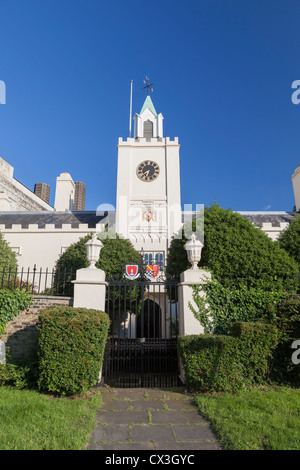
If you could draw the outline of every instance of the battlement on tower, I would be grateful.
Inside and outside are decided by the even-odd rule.
[[[178,138],[179,137],[174,137],[174,140],[172,140],[168,137],[162,138],[157,137],[147,138],[142,137],[136,138],[132,138],[128,137],[128,138],[124,140],[121,136],[118,140],[118,146],[123,146],[127,145],[134,146],[147,146],[151,145],[159,147],[159,146],[174,145],[179,145]]]

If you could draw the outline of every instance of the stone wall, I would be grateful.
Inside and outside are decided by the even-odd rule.
[[[72,305],[74,300],[70,297],[58,297],[52,296],[36,295],[33,299],[33,305],[22,312],[10,322],[9,322],[5,333],[1,339],[6,343],[7,362],[17,363],[30,361],[36,357],[38,339],[37,324],[39,320],[39,314],[42,309],[55,305]]]

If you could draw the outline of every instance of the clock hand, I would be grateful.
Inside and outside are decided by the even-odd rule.
[[[150,170],[147,170],[144,174],[145,177],[149,177],[148,176],[150,172]]]

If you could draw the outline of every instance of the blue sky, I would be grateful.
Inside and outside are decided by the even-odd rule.
[[[164,135],[173,138],[177,135],[180,143],[182,204],[209,204],[215,200],[223,207],[238,210],[292,210],[294,203],[291,176],[300,161],[300,106],[292,103],[292,82],[300,79],[300,2],[296,0],[154,0],[147,2],[132,0],[42,0],[0,0],[0,79],[6,83],[6,105],[0,105],[0,156],[14,166],[16,178],[32,190],[36,182],[47,182],[51,188],[50,201],[53,205],[56,176],[67,170],[75,180],[85,181],[87,187],[86,210],[95,210],[99,204],[108,203],[115,205],[118,137],[128,138],[130,80],[133,80],[133,112],[139,112],[146,96],[142,88],[146,74],[154,84],[154,91],[151,96],[157,111],[164,115]]]

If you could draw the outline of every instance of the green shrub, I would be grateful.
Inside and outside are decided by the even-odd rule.
[[[38,361],[39,373],[38,386],[40,390],[65,395],[79,394],[89,389],[97,383],[103,360],[105,346],[110,322],[107,314],[99,311],[80,308],[64,307],[51,307],[40,312],[40,322],[38,326],[39,336],[39,357]]]
[[[28,387],[28,382],[27,377],[29,369],[23,368],[13,364],[0,364],[0,386],[12,386],[16,388],[21,389]]]
[[[279,343],[274,355],[274,363],[272,373],[274,380],[296,386],[300,386],[300,365],[293,364],[291,357],[294,351],[291,347],[293,342],[296,340],[300,340],[300,297],[296,295],[291,295],[285,300],[277,305],[274,318],[273,323],[277,328],[279,332]]]
[[[282,290],[269,290],[257,287],[248,287],[242,283],[238,286],[233,285],[228,288],[215,280],[201,286],[193,286],[193,298],[196,308],[190,303],[190,309],[203,327],[205,333],[224,334],[229,334],[231,326],[234,322],[247,322],[260,321],[265,322],[272,321],[276,315],[276,306],[287,298],[286,292]],[[201,294],[206,293],[205,298]]]
[[[25,309],[32,304],[32,296],[25,290],[21,290],[17,289],[13,290],[7,289],[0,289],[0,337],[5,331],[8,322],[14,319],[21,311]]]
[[[269,377],[272,357],[275,350],[278,344],[279,338],[279,333],[277,328],[273,325],[257,322],[237,322],[232,325],[230,334],[239,341],[239,356],[244,369],[244,376],[251,380],[252,383],[262,383]]]
[[[250,385],[266,381],[269,371],[269,362],[272,355],[272,350],[277,346],[277,331],[275,326],[258,323],[236,323],[232,331],[232,336],[214,335],[194,335],[178,338],[178,344],[179,352],[185,372],[186,384],[188,388],[205,392],[235,391]]]
[[[179,352],[185,373],[185,381],[186,385],[189,389],[198,390],[203,392],[212,391],[232,391],[238,389],[243,386],[244,382],[243,375],[243,369],[238,359],[237,341],[233,338],[228,336],[204,335],[189,335],[191,336],[179,337],[178,342]]]
[[[281,248],[285,250],[298,264],[300,270],[300,214],[295,214],[295,218],[288,226],[280,235],[277,242]]]

